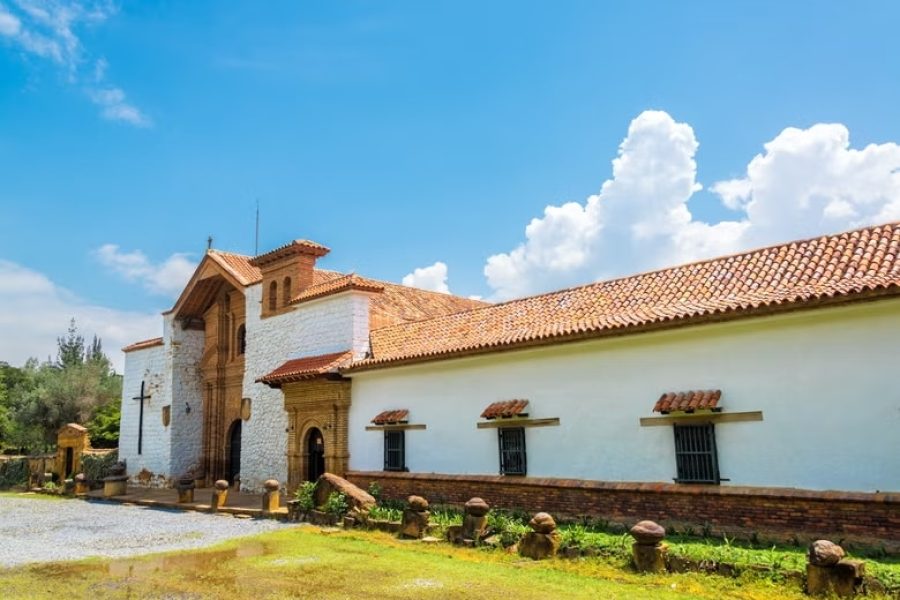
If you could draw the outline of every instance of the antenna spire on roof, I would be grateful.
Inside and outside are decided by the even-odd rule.
[[[214,238],[210,235],[208,238],[207,243],[207,250],[212,249],[213,239]]]

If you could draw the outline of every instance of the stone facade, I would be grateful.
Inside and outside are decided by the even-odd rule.
[[[169,428],[163,424],[162,407],[172,405],[171,370],[173,347],[170,339],[164,339],[163,344],[127,353],[125,362],[119,446],[119,459],[127,464],[128,473],[137,484],[137,475],[143,471],[153,474],[153,482],[157,481],[159,475],[164,479],[171,476],[171,431],[179,416],[173,413]],[[138,453],[140,401],[132,399],[140,395],[142,382],[144,382],[144,392],[151,397],[144,401],[143,429],[140,454]]]
[[[244,383],[244,397],[252,398],[252,417],[245,423],[242,464],[242,487],[259,492],[264,481],[271,478],[289,482],[289,491],[293,480],[288,474],[288,435],[290,425],[282,391],[256,383],[256,379],[269,372],[290,358],[342,351],[361,345],[362,331],[367,331],[367,321],[357,322],[368,316],[368,297],[360,292],[346,292],[341,294],[305,303],[287,313],[264,317],[250,309],[247,316],[247,344]],[[256,285],[246,289],[248,307],[258,306],[261,301],[262,285]]]

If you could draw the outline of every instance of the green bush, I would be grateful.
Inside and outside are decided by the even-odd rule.
[[[0,489],[10,488],[16,486],[23,486],[27,484],[29,476],[29,468],[27,459],[23,458],[0,462]]]
[[[297,489],[294,495],[295,499],[299,501],[299,508],[301,512],[308,513],[314,509],[315,509],[315,495],[316,483],[308,481],[302,483]]]
[[[332,492],[328,497],[323,507],[324,512],[332,517],[339,518],[345,515],[349,509],[346,497],[343,493],[336,492]]]
[[[382,492],[382,488],[377,481],[372,481],[368,487],[368,492],[377,502],[380,500]]]

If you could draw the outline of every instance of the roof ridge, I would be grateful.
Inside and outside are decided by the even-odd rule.
[[[591,282],[565,287],[545,292],[515,298],[495,303],[488,303],[484,306],[477,307],[432,318],[436,320],[466,313],[503,307],[508,305],[601,285],[608,285],[676,270],[725,260],[750,255],[772,249],[808,243],[825,238],[837,238],[846,235],[883,228],[900,228],[900,220],[833,233],[757,247],[752,249],[687,262],[660,268],[642,271],[608,279],[602,279]],[[384,328],[399,327],[406,323],[399,323]],[[900,262],[894,269],[900,271]]]

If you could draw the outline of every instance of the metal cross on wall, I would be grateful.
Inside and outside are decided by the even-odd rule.
[[[138,451],[139,456],[142,452],[143,417],[144,413],[144,400],[149,400],[152,395],[145,395],[145,382],[142,380],[140,395],[132,399],[140,402],[139,422],[138,443]]]

